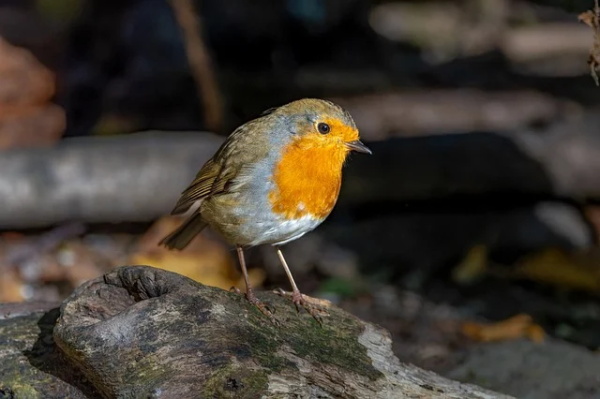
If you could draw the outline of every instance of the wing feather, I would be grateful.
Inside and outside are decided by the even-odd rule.
[[[253,120],[241,126],[232,133],[213,157],[205,163],[192,182],[183,192],[171,214],[178,214],[185,213],[197,202],[211,196],[225,192],[232,186],[232,182],[241,172],[245,168],[263,158],[266,154],[266,147],[263,140],[247,133],[256,128],[257,120]]]
[[[183,191],[181,196],[171,213],[172,214],[179,214],[184,213],[196,202],[214,193],[213,188],[221,173],[221,166],[212,159],[210,159],[200,170],[191,184]]]

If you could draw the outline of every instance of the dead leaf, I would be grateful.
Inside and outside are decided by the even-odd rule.
[[[20,148],[43,147],[52,145],[58,141],[62,136],[66,127],[66,116],[64,110],[57,105],[53,104],[17,107],[12,108],[8,107],[2,109],[3,105],[0,105],[0,150],[16,148]]]
[[[551,248],[527,257],[518,263],[513,276],[519,278],[525,278],[540,282],[554,285],[565,288],[580,290],[595,293],[600,293],[600,255],[597,250],[589,250],[571,254],[559,249]]]
[[[579,15],[578,20],[593,28],[594,41],[589,55],[588,62],[590,66],[590,72],[597,86],[600,85],[600,81],[597,72],[600,67],[600,6],[598,0],[595,0],[595,5],[593,10],[589,10]]]
[[[158,245],[161,240],[168,234],[177,228],[183,221],[183,219],[178,217],[167,216],[159,219],[138,239],[135,247],[134,252],[139,253],[145,253],[149,254],[161,252],[164,248]],[[195,239],[189,244],[192,248],[197,240],[197,239]]]
[[[597,239],[596,243],[600,245],[600,206],[596,205],[589,205],[584,207],[584,212],[587,220],[589,221],[593,228]]]
[[[132,255],[131,260],[132,264],[148,265],[181,274],[206,285],[227,289],[234,287],[242,289],[244,286],[240,274],[235,271],[234,265],[232,259],[227,259],[212,251],[207,252],[203,254],[182,252],[183,253],[169,252],[164,251],[159,254],[154,254],[150,255],[140,254]],[[265,277],[264,272],[260,269],[252,269],[248,271],[252,286],[257,286],[263,283]]]
[[[49,103],[56,92],[55,75],[35,58],[28,50],[14,46],[0,37],[0,149],[47,146],[55,143],[63,135],[66,125],[66,117],[63,109],[57,105]]]
[[[14,268],[8,268],[8,267],[0,272],[0,302],[19,302],[24,300],[23,294],[23,289],[24,283],[23,281]]]
[[[465,257],[452,271],[452,277],[454,281],[460,284],[471,284],[485,274],[487,268],[488,258],[488,251],[485,245],[476,245],[469,250]]]
[[[465,322],[461,328],[462,333],[472,340],[483,342],[488,342],[510,340],[522,338],[527,338],[534,342],[539,343],[543,342],[545,337],[545,333],[542,327],[534,323],[533,319],[528,314],[520,314],[496,323],[487,323]]]
[[[182,274],[203,284],[229,289],[232,287],[243,288],[244,286],[234,253],[223,242],[209,236],[203,232],[196,237],[183,251],[170,250],[158,245],[159,241],[182,223],[184,219],[173,217],[165,217],[158,220],[139,241],[135,252],[130,259],[131,264],[142,264],[156,267]],[[249,274],[250,281],[253,286],[260,286],[266,277],[263,269],[250,269]]]
[[[55,94],[55,75],[36,59],[28,50],[14,46],[0,37],[0,108],[23,106],[40,105],[48,103]]]

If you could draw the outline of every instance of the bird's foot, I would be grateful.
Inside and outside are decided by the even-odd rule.
[[[279,295],[291,299],[299,313],[300,307],[304,308],[319,324],[322,324],[323,317],[330,316],[326,308],[328,301],[318,299],[307,296],[298,291],[287,292],[281,289],[278,289],[273,292]]]
[[[273,313],[269,307],[264,303],[258,299],[252,289],[248,289],[246,293],[242,293],[238,288],[234,287],[233,286],[230,290],[240,295],[244,295],[247,301],[253,305],[262,313],[269,318],[270,321],[277,326],[281,325],[275,318]]]

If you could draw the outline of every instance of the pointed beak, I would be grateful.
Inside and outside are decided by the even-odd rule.
[[[372,154],[372,151],[365,145],[359,140],[354,140],[356,141],[347,142],[345,143],[348,148],[352,151],[360,152],[361,153]]]

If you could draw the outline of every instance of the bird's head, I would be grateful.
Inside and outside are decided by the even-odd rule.
[[[275,118],[283,123],[284,128],[277,130],[276,134],[283,135],[286,142],[291,141],[294,145],[309,149],[323,149],[330,152],[333,157],[340,157],[344,159],[349,152],[353,151],[370,154],[371,152],[360,140],[357,127],[349,113],[341,107],[329,101],[318,99],[301,99],[271,110],[267,111],[269,117]]]

